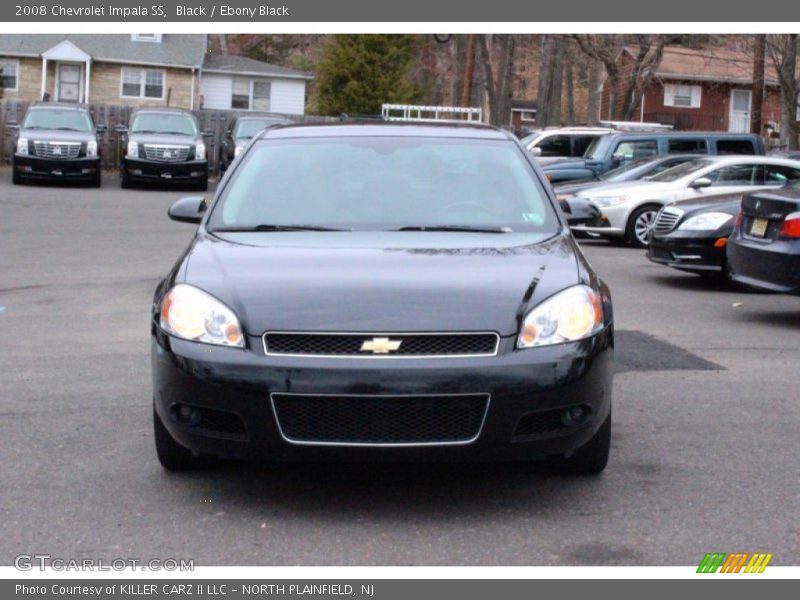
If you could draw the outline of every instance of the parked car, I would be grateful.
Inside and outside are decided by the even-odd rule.
[[[639,158],[652,158],[659,155],[674,154],[701,154],[722,155],[726,154],[765,155],[765,147],[762,139],[759,135],[743,134],[691,132],[617,132],[595,138],[581,159],[559,160],[542,165],[546,175],[552,183],[574,180],[594,178],[610,170],[626,164]]]
[[[730,194],[742,194],[760,189],[781,187],[788,181],[793,181],[800,177],[800,162],[791,160],[757,156],[709,156],[689,161],[665,171],[645,181],[626,182],[585,190],[580,196],[588,199],[600,208],[602,215],[597,223],[575,227],[575,231],[586,231],[610,239],[629,243],[634,246],[643,248],[647,246],[650,230],[661,207],[667,204],[681,200],[697,200]]]
[[[558,199],[559,203],[567,221],[567,224],[571,227],[579,225],[584,225],[596,222],[601,216],[601,211],[592,203],[582,198],[571,197]]]
[[[127,188],[134,184],[147,182],[193,184],[203,191],[208,188],[208,170],[207,149],[196,117],[190,111],[167,108],[142,108],[133,112],[128,128],[118,127],[122,142],[120,172],[122,188]]]
[[[747,195],[742,200],[741,213],[737,217],[733,233],[727,246],[727,254],[733,281],[758,289],[774,292],[800,295],[800,189],[795,185],[776,191],[765,191]]]
[[[581,157],[589,146],[597,137],[609,134],[612,130],[605,127],[558,127],[536,130],[521,140],[523,144],[536,157],[550,158],[555,157]]]
[[[21,125],[11,120],[7,125],[16,132],[12,162],[12,180],[14,184],[21,184],[29,180],[83,181],[94,187],[100,187],[102,174],[97,134],[105,131],[105,125],[96,125],[87,107],[75,104],[35,103],[28,108]]]
[[[261,131],[232,165],[226,181],[209,204],[203,197],[182,198],[168,211],[173,219],[200,224],[193,240],[155,292],[152,317],[152,353],[155,439],[158,456],[165,469],[191,469],[203,455],[280,460],[546,460],[554,470],[598,474],[607,464],[611,426],[613,319],[609,290],[584,258],[532,156],[508,133],[481,125],[375,123],[287,126]]]
[[[273,126],[292,123],[289,119],[282,116],[272,115],[248,115],[234,117],[228,126],[224,137],[219,147],[218,160],[220,170],[223,174],[232,162],[242,151],[247,144],[260,130]]]
[[[576,196],[588,189],[593,189],[605,184],[613,184],[621,182],[642,180],[653,176],[668,169],[701,156],[702,155],[667,155],[637,159],[591,179],[571,181],[553,184],[553,188],[559,199],[568,199]]]

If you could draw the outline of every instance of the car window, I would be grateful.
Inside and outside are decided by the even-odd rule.
[[[571,149],[570,142],[570,136],[564,135],[554,135],[545,138],[535,146],[541,150],[541,156],[547,157],[562,156],[570,156]]]
[[[668,154],[682,154],[686,153],[703,154],[707,153],[707,144],[705,139],[670,139],[668,142]]]
[[[764,165],[765,175],[765,181],[766,185],[779,185],[792,184],[800,182],[800,169],[797,169],[782,165]]]
[[[80,110],[47,108],[49,109],[36,109],[28,111],[22,126],[25,129],[45,129],[70,131],[89,132],[93,130],[93,123],[90,115],[86,112]]]
[[[753,142],[747,139],[718,139],[716,143],[717,149],[717,153],[721,155],[728,154],[746,154],[751,155],[756,154]]]
[[[268,127],[283,123],[283,121],[279,119],[245,119],[238,122],[234,132],[234,137],[238,139],[250,139],[258,132]]]
[[[634,141],[623,141],[618,144],[614,152],[614,157],[625,163],[643,157],[656,156],[658,153],[657,142],[654,140],[636,140]]]
[[[666,170],[650,178],[650,181],[663,182],[672,182],[697,172],[713,164],[711,160],[707,159],[692,159]]]
[[[713,187],[726,186],[748,186],[761,184],[758,177],[760,165],[745,164],[743,165],[730,165],[713,171],[706,175],[711,181]]]
[[[560,225],[542,183],[516,144],[503,140],[449,139],[368,136],[356,137],[261,140],[246,153],[208,219],[210,227],[299,224],[364,230],[395,229],[405,226],[454,225],[509,227],[515,231],[554,233]]]
[[[583,156],[586,151],[596,136],[577,135],[573,137],[573,143],[572,156]]]

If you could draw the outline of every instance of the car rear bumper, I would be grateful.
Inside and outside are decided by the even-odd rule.
[[[189,342],[168,336],[153,325],[152,364],[155,408],[168,430],[179,443],[198,452],[232,458],[295,461],[396,460],[401,461],[444,461],[527,460],[567,454],[586,443],[603,423],[611,408],[613,331],[610,327],[592,338],[580,342],[527,350],[513,350],[514,338],[503,338],[499,355],[484,358],[390,359],[379,360],[265,356],[260,348],[260,337],[248,338],[251,350],[223,348]],[[286,435],[286,419],[274,403],[276,393],[283,402],[307,396],[319,397],[314,401],[338,403],[346,396],[370,403],[370,419],[376,419],[383,403],[393,402],[404,411],[406,399],[446,396],[450,399],[485,397],[486,404],[480,425],[472,435],[443,443],[435,438],[407,443],[386,443],[375,440],[354,444],[346,441]],[[207,426],[182,422],[175,412],[180,404],[190,405],[199,415],[210,414]],[[565,423],[565,409],[581,405],[591,416],[579,425]],[[393,428],[393,423],[369,422],[358,426]],[[313,411],[303,417],[312,424],[319,413]],[[356,410],[346,418],[367,419]]]
[[[60,160],[43,158],[31,155],[15,154],[13,158],[13,167],[19,176],[28,179],[67,180],[90,179],[95,178],[101,167],[101,157],[84,157]]]
[[[733,280],[749,286],[773,292],[800,295],[800,240],[776,240],[771,242],[753,241],[743,238],[741,233],[737,233],[729,242],[727,249],[727,258],[730,265]]]
[[[125,171],[128,178],[141,181],[180,182],[208,179],[208,164],[207,160],[197,161],[175,162],[160,162],[141,159],[135,159],[124,157],[122,161],[122,167]]]
[[[725,270],[726,260],[725,246],[715,247],[718,240],[728,238],[711,232],[686,232],[679,235],[674,233],[666,235],[651,235],[649,242],[647,254],[649,259],[653,262],[686,271],[701,273],[716,272],[721,273]]]

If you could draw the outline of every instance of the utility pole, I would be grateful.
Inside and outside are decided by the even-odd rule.
[[[750,119],[750,132],[756,134],[761,134],[763,99],[764,101],[765,71],[766,34],[758,34],[755,36],[754,53],[753,74],[752,103]]]
[[[467,107],[471,106],[475,59],[476,41],[476,34],[468,34],[468,40],[467,51],[464,76],[461,103],[462,106]]]

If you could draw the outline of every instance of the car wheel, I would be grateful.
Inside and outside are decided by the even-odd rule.
[[[569,457],[550,457],[547,461],[547,466],[550,471],[560,474],[593,475],[601,473],[606,467],[610,451],[611,429],[611,413],[606,419],[597,432],[587,443],[579,448]]]
[[[197,189],[204,192],[208,190],[208,177],[206,176],[198,181],[197,185]]]
[[[153,414],[155,445],[158,459],[161,464],[166,470],[173,471],[185,471],[197,468],[201,465],[201,457],[194,454],[189,450],[176,442],[153,407]]]
[[[634,211],[628,221],[626,232],[626,239],[628,243],[637,248],[646,248],[648,245],[648,236],[660,208],[658,205],[651,204],[640,207]]]
[[[99,168],[95,176],[90,182],[90,187],[99,188],[102,186],[102,174]]]
[[[131,186],[131,182],[123,167],[120,174],[120,185],[122,189],[129,189]]]
[[[25,182],[19,173],[19,172],[16,168],[12,168],[12,183],[15,185],[21,185]]]

